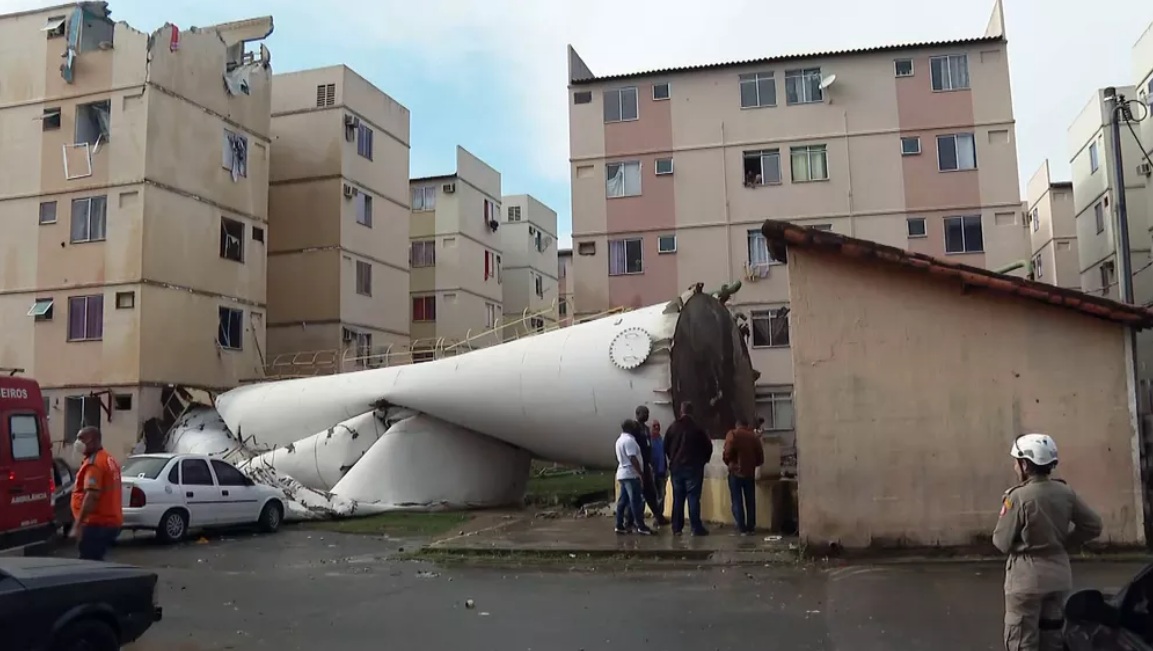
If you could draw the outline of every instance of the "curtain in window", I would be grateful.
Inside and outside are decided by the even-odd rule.
[[[89,223],[90,209],[91,205],[89,199],[80,199],[72,201],[71,227],[71,242],[78,242],[88,241],[90,232]]]
[[[90,198],[89,235],[89,240],[104,240],[106,236],[107,204],[106,197],[101,196]]]
[[[98,339],[102,338],[103,324],[103,296],[92,296],[87,298],[85,314],[86,318],[86,334],[88,339]]]
[[[803,148],[791,151],[792,180],[797,181],[817,180],[827,178],[827,160],[824,150],[813,148]]]
[[[623,174],[623,188],[625,196],[632,196],[641,194],[641,175],[639,163],[628,164],[622,165]]]
[[[794,428],[794,410],[791,397],[787,394],[782,394],[778,395],[774,395],[772,400],[773,414],[771,425],[773,429],[782,430],[790,430]]]
[[[86,306],[86,302],[84,297],[71,297],[68,302],[68,316],[69,320],[68,335],[69,340],[85,339],[86,317],[85,310]]]
[[[609,241],[609,275],[621,275],[627,273],[627,251],[626,242],[622,240]]]
[[[950,56],[948,59],[948,74],[950,82],[950,87],[956,89],[969,87],[969,74],[966,56]]]
[[[606,169],[607,174],[606,187],[606,196],[611,197],[616,197],[623,196],[624,180],[624,176],[623,165],[610,166]]]
[[[762,233],[755,231],[751,231],[748,235],[748,254],[749,264],[753,266],[770,264],[772,260],[767,247],[767,242]]]
[[[956,143],[956,151],[957,165],[958,169],[972,169],[976,167],[975,142],[972,134],[958,134],[955,139]]]

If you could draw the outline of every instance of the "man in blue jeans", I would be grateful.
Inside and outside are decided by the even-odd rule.
[[[687,401],[680,404],[680,416],[669,428],[664,440],[672,484],[672,530],[674,535],[679,535],[683,532],[685,504],[687,500],[692,534],[698,536],[709,535],[701,519],[701,496],[703,488],[704,470],[711,458],[713,449],[712,442],[708,435],[693,419],[693,405]]]
[[[639,424],[631,419],[623,422],[621,427],[622,431],[615,445],[615,450],[618,463],[616,478],[621,488],[616,507],[616,533],[621,534],[629,533],[625,526],[625,514],[627,509],[632,514],[632,518],[636,525],[636,532],[642,535],[650,535],[654,532],[645,525],[642,481],[644,470],[641,449],[635,437],[640,430]]]

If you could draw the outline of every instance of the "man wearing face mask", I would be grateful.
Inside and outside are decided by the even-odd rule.
[[[1064,600],[1072,587],[1071,570],[1067,546],[1080,544],[1096,538],[1102,531],[1102,520],[1065,482],[1050,476],[1057,463],[1057,448],[1052,438],[1043,434],[1026,434],[1015,439],[1010,450],[1019,484],[1005,492],[999,518],[993,534],[993,543],[1002,552],[1008,554],[1005,583],[1005,649],[1012,651],[1061,651],[1064,647],[1062,637]]]
[[[102,561],[108,549],[119,534],[123,523],[121,488],[121,472],[119,464],[102,446],[101,432],[92,426],[81,429],[74,444],[77,453],[83,455],[84,459],[76,478],[70,503],[75,522],[69,534],[78,541],[79,557],[84,560]]]

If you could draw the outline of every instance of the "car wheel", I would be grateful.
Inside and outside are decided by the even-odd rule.
[[[159,541],[166,544],[176,543],[184,539],[188,532],[188,517],[186,513],[178,509],[171,509],[163,514],[156,532],[156,536]]]
[[[278,501],[270,501],[263,508],[258,521],[259,530],[265,533],[274,533],[278,531],[283,521],[283,507]]]
[[[86,619],[69,624],[55,637],[52,647],[52,651],[117,651],[120,647],[119,639],[113,628],[106,623],[97,619]]]

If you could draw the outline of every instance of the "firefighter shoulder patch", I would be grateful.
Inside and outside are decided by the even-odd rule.
[[[1002,506],[1000,512],[999,517],[1003,517],[1010,509],[1012,506],[1011,500],[1007,497],[1003,498]]]

